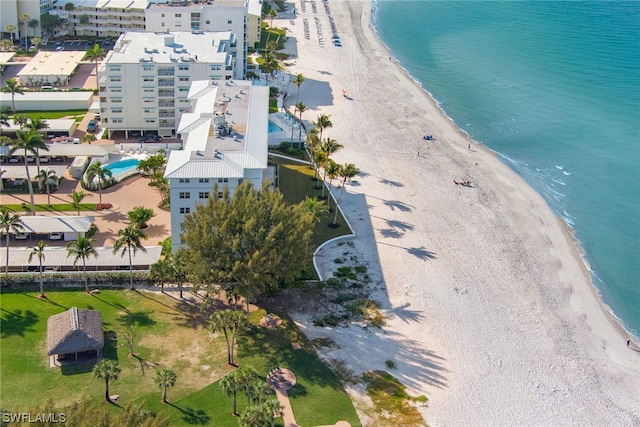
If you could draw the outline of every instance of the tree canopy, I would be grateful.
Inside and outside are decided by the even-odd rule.
[[[182,236],[187,246],[188,269],[199,282],[214,285],[222,285],[230,291],[251,300],[259,295],[275,291],[284,283],[290,282],[298,278],[310,254],[309,245],[315,213],[305,209],[304,204],[290,205],[285,202],[282,193],[270,190],[266,182],[261,190],[255,189],[249,180],[237,186],[232,198],[227,186],[223,190],[221,198],[216,197],[218,193],[217,185],[206,205],[196,205],[195,211],[186,215],[182,230]]]

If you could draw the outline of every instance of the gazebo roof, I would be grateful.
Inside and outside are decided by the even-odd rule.
[[[47,355],[62,354],[67,354],[102,349],[104,345],[103,324],[101,314],[98,310],[86,310],[73,307],[69,310],[49,317],[47,324]]]

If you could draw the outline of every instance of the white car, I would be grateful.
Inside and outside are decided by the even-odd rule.
[[[30,237],[30,233],[27,233],[19,232],[15,234],[15,239],[18,240],[25,240],[29,238]]]
[[[61,240],[62,238],[62,233],[58,232],[54,232],[49,234],[49,239],[52,240]]]
[[[56,46],[56,51],[63,51],[65,49],[64,46],[58,46],[57,48]]]

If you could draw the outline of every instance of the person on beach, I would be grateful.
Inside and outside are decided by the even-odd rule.
[[[468,149],[471,150],[470,143],[468,145]]]
[[[630,339],[627,339],[626,342],[626,346],[629,347],[630,347]]]
[[[417,151],[417,157],[421,156],[420,155],[420,153],[418,149]]]

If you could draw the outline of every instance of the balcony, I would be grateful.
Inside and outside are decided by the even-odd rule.
[[[175,73],[174,69],[158,69],[158,76],[174,76],[175,74]]]
[[[158,107],[163,108],[171,108],[175,107],[175,102],[173,101],[160,100],[158,104]]]

